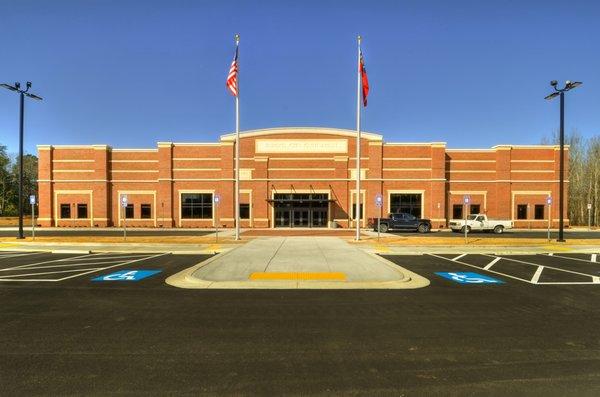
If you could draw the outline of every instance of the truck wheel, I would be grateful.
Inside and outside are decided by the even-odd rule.
[[[379,227],[379,231],[383,233],[386,233],[388,230],[389,229],[387,224],[380,224]]]
[[[493,230],[495,234],[502,234],[504,231],[504,227],[501,225],[496,225]]]
[[[420,224],[418,227],[417,231],[421,233],[425,233],[429,232],[429,226],[426,224]]]
[[[464,234],[465,232],[465,227],[464,225],[461,229],[461,233]],[[467,233],[470,233],[471,231],[471,227],[467,226]]]

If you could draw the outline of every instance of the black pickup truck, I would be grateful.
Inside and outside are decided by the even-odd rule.
[[[422,233],[428,233],[431,229],[431,221],[428,219],[424,219],[418,218],[411,214],[405,213],[393,213],[388,215],[388,218],[380,218],[379,225],[379,231],[384,233],[390,230],[415,231]],[[376,232],[378,225],[377,219],[379,218],[371,218],[369,221],[369,225],[373,227]]]

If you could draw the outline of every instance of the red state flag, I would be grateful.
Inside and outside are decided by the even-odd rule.
[[[366,68],[365,68],[363,55],[361,50],[360,52],[360,68],[362,88],[362,94],[363,106],[366,107],[367,105],[367,98],[369,91],[369,85]]]

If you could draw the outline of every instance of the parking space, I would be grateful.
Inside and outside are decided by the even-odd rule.
[[[563,254],[525,255],[464,254],[426,254],[443,262],[448,262],[489,273],[526,283],[541,285],[564,284],[582,285],[589,284],[600,284],[600,264],[595,261],[597,254],[579,254],[575,256]]]
[[[117,253],[67,254],[51,254],[43,252],[27,253],[15,253],[3,252],[0,256],[0,282],[15,282],[19,283],[38,282],[60,282],[116,268],[121,268],[128,265],[137,265],[144,261],[161,257],[169,254]]]

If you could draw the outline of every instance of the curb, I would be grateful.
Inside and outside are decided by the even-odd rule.
[[[392,267],[396,271],[402,274],[402,279],[391,281],[366,281],[362,282],[324,281],[290,280],[266,281],[211,281],[193,277],[193,274],[199,269],[234,250],[235,248],[227,252],[223,252],[167,278],[165,283],[174,287],[186,289],[312,289],[343,290],[358,289],[416,289],[425,287],[431,284],[429,280],[421,276],[372,253],[368,253],[387,266]]]

